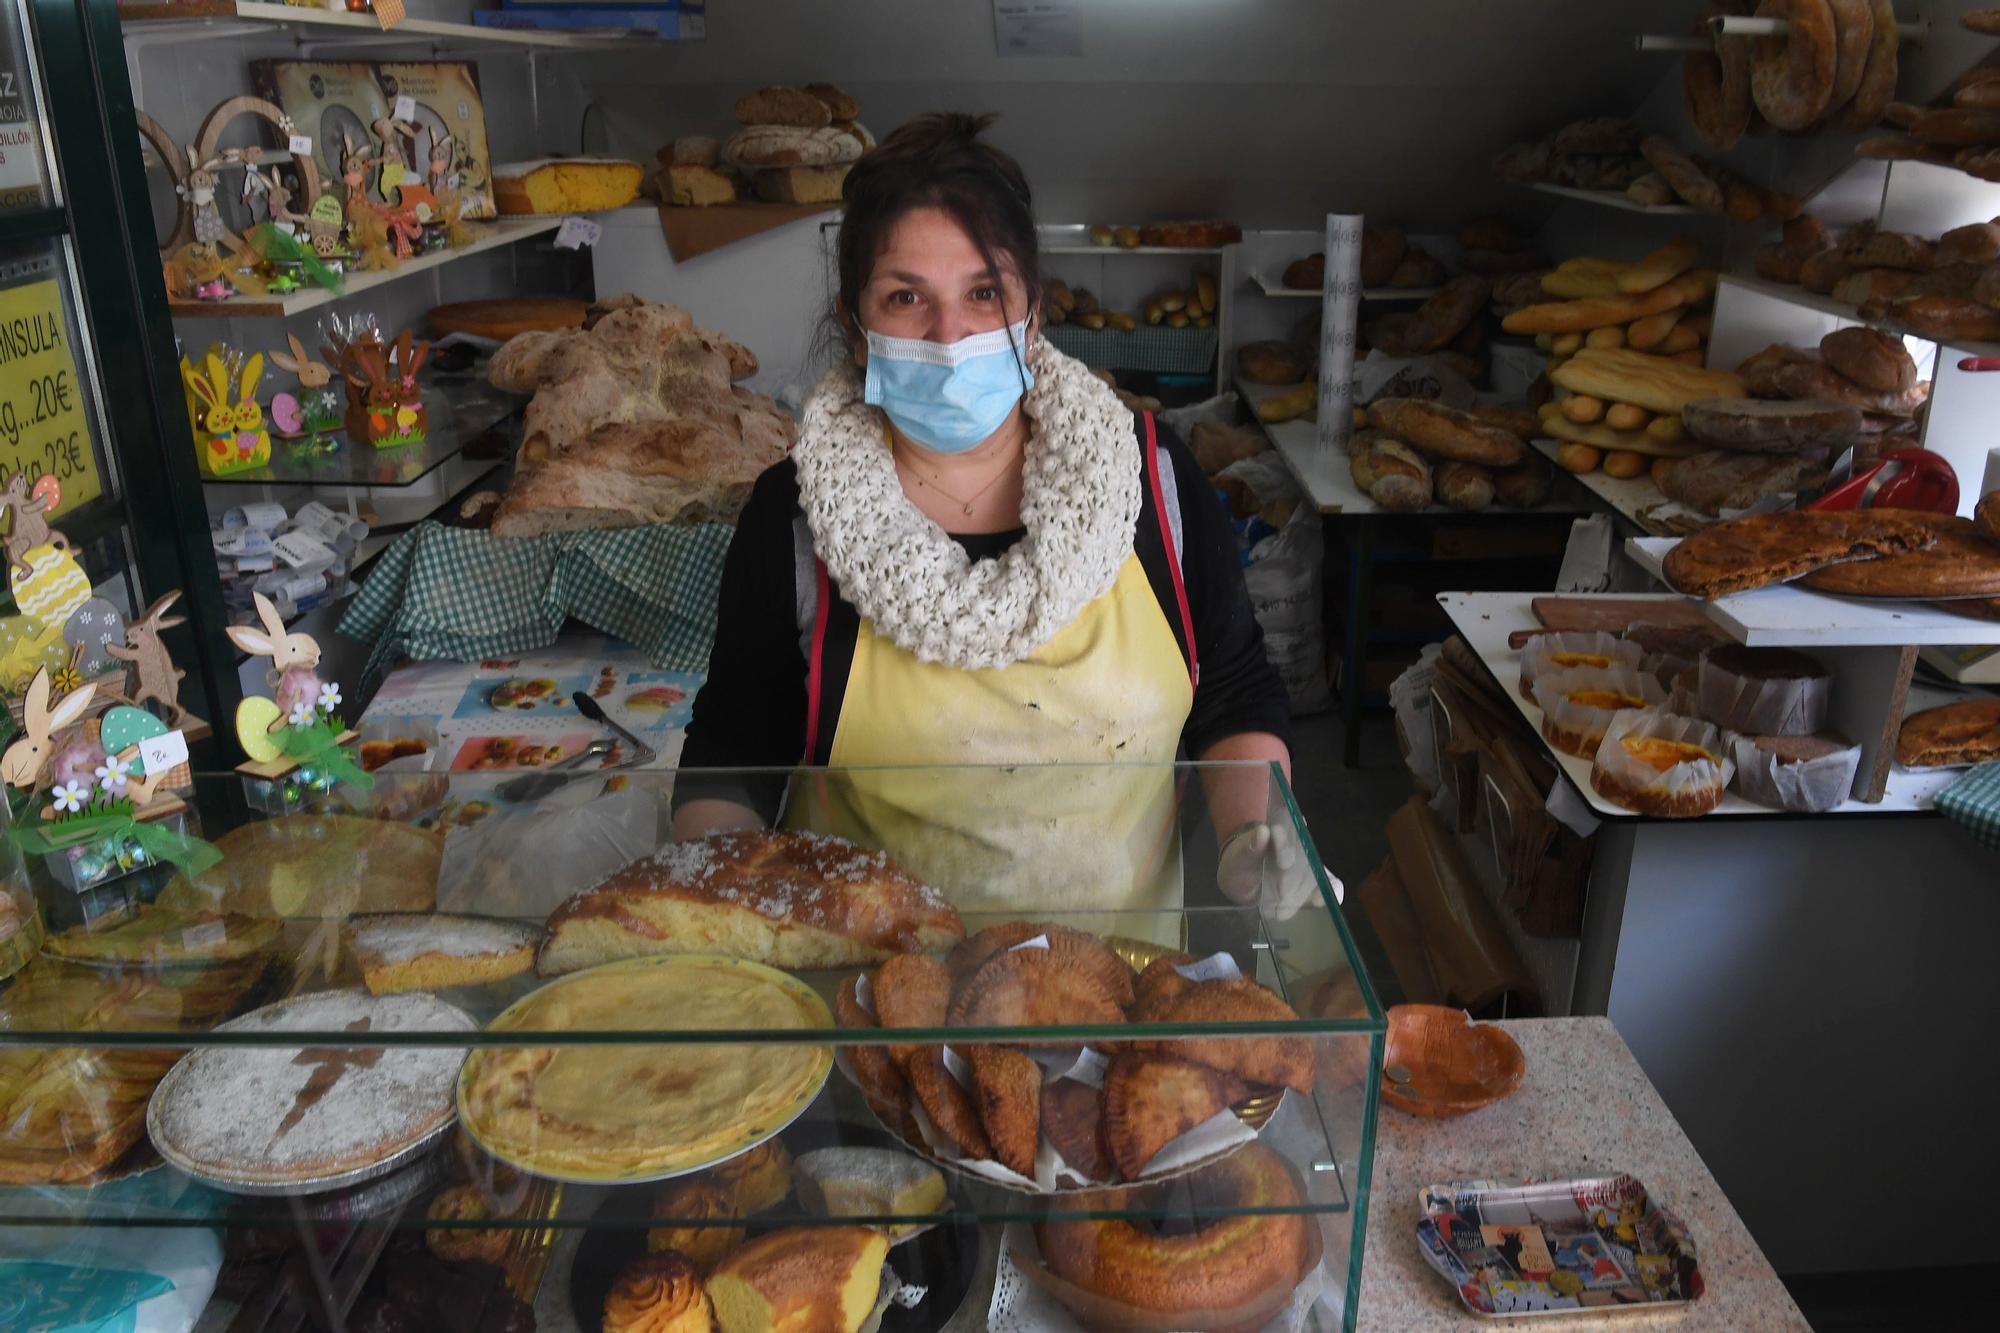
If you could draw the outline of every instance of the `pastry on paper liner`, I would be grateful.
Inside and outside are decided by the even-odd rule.
[[[1621,666],[1640,667],[1645,656],[1643,648],[1606,631],[1566,631],[1535,636],[1522,650],[1520,657],[1519,690],[1524,698],[1533,699],[1535,679],[1544,674],[1567,669],[1591,669],[1608,670]]]
[[[1655,676],[1634,666],[1618,666],[1607,670],[1581,667],[1542,673],[1535,682],[1534,699],[1543,712],[1542,735],[1553,747],[1581,758],[1591,758],[1607,728],[1619,713],[1660,707],[1667,693]]]
[[[1752,649],[1730,644],[1703,654],[1697,669],[1697,715],[1727,731],[1756,736],[1803,736],[1815,733],[1824,725],[1831,694],[1832,675],[1810,656],[1787,649]]]
[[[1730,737],[1736,770],[1733,785],[1741,797],[1759,804],[1789,811],[1818,813],[1833,809],[1849,798],[1861,756],[1860,746],[1844,745],[1821,754],[1787,761],[1782,755],[1758,744],[1758,737],[1738,735]]]
[[[1685,817],[1703,814],[1717,807],[1736,768],[1721,732],[1706,721],[1672,714],[1634,710],[1620,713],[1606,730],[1592,763],[1592,788],[1605,799],[1643,814],[1667,817]],[[1672,759],[1677,752],[1685,752],[1678,762],[1653,763],[1641,752],[1650,749],[1665,751],[1662,760]]]

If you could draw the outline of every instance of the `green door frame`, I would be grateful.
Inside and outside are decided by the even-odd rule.
[[[102,442],[118,477],[118,497],[96,512],[65,515],[63,529],[79,546],[129,527],[131,565],[146,600],[178,587],[183,594],[176,608],[190,623],[165,635],[186,675],[181,702],[226,734],[240,695],[234,655],[223,632],[227,621],[178,368],[178,353],[162,275],[119,18],[112,0],[29,0],[54,170],[61,182],[63,205],[0,218],[0,243],[70,238],[79,315],[88,325],[96,362],[92,369],[109,438]],[[196,746],[194,765],[219,766],[219,756]]]

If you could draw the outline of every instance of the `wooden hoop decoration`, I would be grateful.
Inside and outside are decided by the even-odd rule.
[[[176,219],[169,236],[159,247],[163,254],[173,254],[192,240],[191,212],[184,186],[187,173],[185,158],[181,146],[167,133],[161,125],[142,110],[137,110],[136,117],[141,137],[163,164],[175,193],[176,205]]]
[[[201,161],[212,161],[225,155],[218,143],[224,130],[238,117],[246,114],[256,116],[271,126],[278,140],[278,152],[287,150],[292,124],[283,109],[266,99],[248,95],[229,98],[213,108],[203,122],[196,136],[195,147]],[[314,153],[292,156],[292,165],[298,174],[301,190],[293,196],[293,212],[300,215],[308,214],[321,193],[321,182]],[[273,165],[272,171],[283,169]]]

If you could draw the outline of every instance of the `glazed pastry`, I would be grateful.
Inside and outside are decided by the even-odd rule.
[[[946,948],[964,935],[957,912],[943,897],[882,855],[835,837],[798,832],[741,831],[672,845],[568,900],[551,915],[537,965],[543,975],[554,976],[619,958],[678,952],[721,953],[791,970],[881,963],[895,954]]]
[[[498,1265],[503,1262],[513,1234],[508,1228],[440,1227],[425,1230],[425,1244],[432,1254],[446,1261],[476,1260]],[[459,1185],[444,1190],[433,1199],[427,1210],[428,1220],[442,1222],[469,1222],[487,1220],[493,1216],[475,1186]]]
[[[1121,1006],[1131,1001],[1135,976],[1130,966],[1098,938],[1084,931],[1051,923],[1017,921],[984,929],[955,946],[945,960],[954,988],[960,988],[994,956],[1042,935],[1047,937],[1052,949],[1071,955],[1104,981]]]
[[[882,1265],[888,1249],[888,1237],[873,1228],[854,1226],[788,1229],[770,1233],[747,1243],[719,1267],[706,1283],[720,1333],[857,1333],[877,1305]]]
[[[992,956],[967,982],[953,1003],[948,1017],[952,1026],[985,1027],[1037,1027],[1115,1025],[1125,1022],[1119,988],[1093,950],[1066,947],[1061,937],[1052,936],[1048,949],[1013,949]]]
[[[783,1201],[790,1191],[792,1182],[792,1157],[780,1140],[772,1138],[754,1148],[711,1169],[708,1174],[733,1194],[733,1206],[740,1215],[750,1215],[770,1209]]]
[[[740,1215],[733,1205],[728,1188],[705,1174],[665,1184],[654,1198],[653,1218],[672,1224],[647,1230],[646,1245],[649,1252],[675,1252],[684,1256],[701,1272],[708,1272],[741,1244],[746,1233],[742,1227],[693,1224],[721,1222]]]
[[[688,1258],[675,1253],[650,1253],[637,1260],[622,1273],[606,1296],[602,1327],[605,1333],[710,1333],[712,1326],[711,1301]]]

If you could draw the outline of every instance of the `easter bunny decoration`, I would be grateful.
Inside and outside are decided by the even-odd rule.
[[[308,712],[319,702],[323,686],[315,671],[320,659],[320,648],[310,635],[288,632],[274,604],[261,593],[253,593],[253,600],[262,628],[229,625],[227,636],[240,649],[253,656],[267,656],[273,660],[266,678],[275,684],[279,715],[266,729],[275,732],[302,706]]]
[[[46,519],[47,502],[40,496],[30,494],[28,476],[24,470],[16,470],[0,493],[0,513],[12,514],[11,526],[5,540],[5,563],[9,571],[18,569],[24,577],[34,572],[25,559],[25,552],[38,546],[52,543],[65,550],[69,543],[61,533],[51,528]]]
[[[0,779],[9,785],[32,791],[40,784],[56,748],[55,734],[84,716],[96,691],[95,684],[87,684],[67,694],[51,709],[50,704],[51,681],[45,667],[38,670],[26,691],[22,718],[24,735],[10,746],[0,758]]]
[[[235,383],[238,401],[232,402],[232,372],[217,350],[210,350],[198,368],[183,359],[180,370],[193,408],[195,428],[200,439],[200,460],[209,475],[224,475],[268,464],[270,455],[270,441],[261,406],[256,401],[256,389],[263,373],[264,358],[260,352],[245,359]]]
[[[281,429],[291,434],[319,434],[333,430],[341,424],[340,398],[331,387],[332,371],[329,366],[309,356],[297,335],[287,334],[289,353],[275,351],[271,356],[272,363],[298,377],[300,392],[296,398],[289,394],[277,394],[272,401],[272,416]]]
[[[104,649],[113,657],[132,664],[135,682],[128,691],[130,703],[141,707],[147,699],[158,701],[168,712],[168,726],[179,726],[187,713],[178,701],[179,684],[186,674],[174,666],[166,647],[159,637],[161,631],[185,623],[185,617],[165,615],[166,610],[181,595],[178,589],[159,598],[147,608],[143,615],[126,626],[126,645],[107,644]]]

